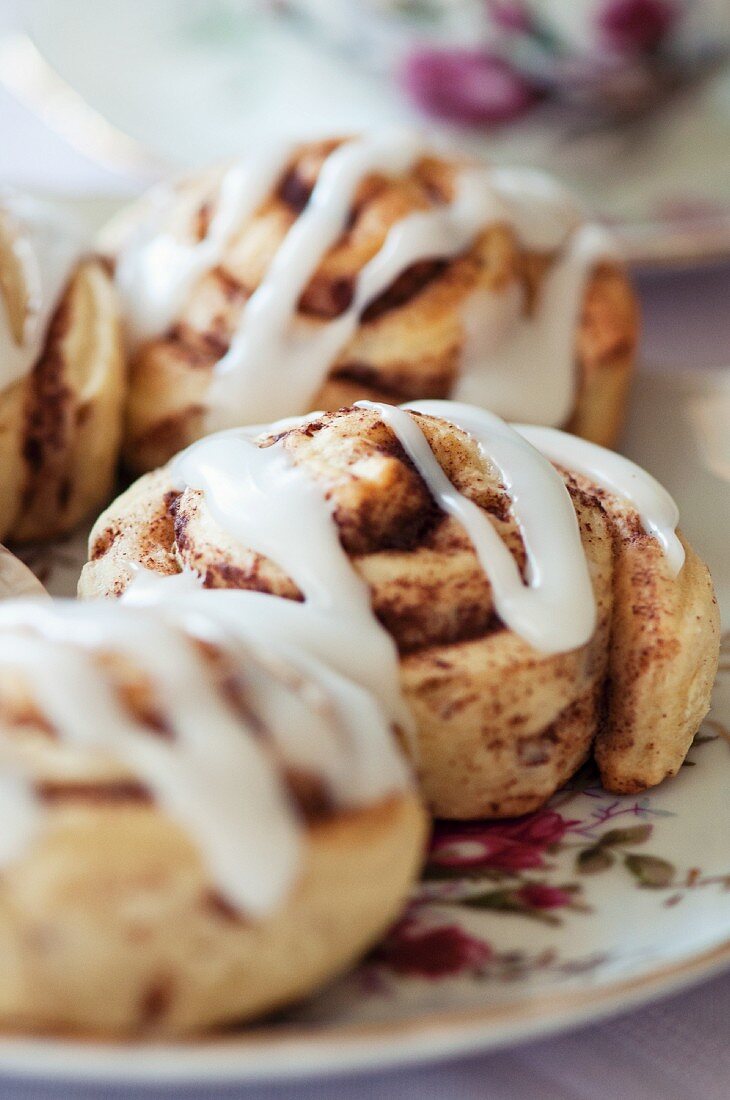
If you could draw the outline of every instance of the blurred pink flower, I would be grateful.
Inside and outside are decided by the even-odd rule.
[[[540,883],[528,883],[516,891],[516,895],[527,907],[534,909],[545,910],[564,907],[570,904],[572,899],[570,893],[563,889]]]
[[[371,955],[371,960],[385,965],[396,972],[404,975],[433,979],[454,975],[466,970],[472,970],[487,963],[492,956],[490,944],[469,935],[456,925],[443,925],[439,927],[420,926],[413,918],[406,917],[393,927],[385,939]]]
[[[519,0],[487,0],[487,9],[492,22],[501,29],[512,32],[524,33],[530,31],[532,24],[532,17],[525,4]]]
[[[671,29],[677,17],[677,6],[669,0],[609,0],[598,14],[598,26],[603,42],[613,50],[624,53],[648,53],[656,49]]]
[[[486,868],[509,871],[539,868],[544,865],[543,855],[548,847],[559,842],[575,822],[563,818],[557,811],[543,810],[523,818],[490,822],[478,822],[456,825],[441,824],[437,826],[432,842],[429,860],[430,865],[459,868]]]
[[[402,72],[403,85],[414,102],[428,114],[444,120],[467,125],[504,124],[524,114],[539,98],[538,92],[502,58],[478,49],[454,48],[450,49],[423,49],[413,53],[406,59]]]

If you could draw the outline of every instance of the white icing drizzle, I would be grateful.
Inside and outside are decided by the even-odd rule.
[[[120,761],[148,787],[166,811],[194,836],[217,883],[231,900],[252,912],[262,912],[276,905],[291,884],[298,860],[300,839],[297,823],[285,793],[261,748],[214,689],[191,649],[190,640],[179,636],[155,614],[96,606],[56,604],[52,614],[35,606],[9,603],[0,608],[0,659],[6,667],[15,667],[27,677],[37,703],[67,743],[82,750],[102,753]],[[146,730],[133,719],[85,650],[102,647],[124,654],[141,666],[153,681],[161,708],[174,732],[174,744]],[[23,634],[22,627],[31,626],[33,634]]]
[[[216,209],[205,237],[199,241],[183,239],[171,231],[160,231],[159,227],[177,194],[174,185],[162,184],[152,190],[146,198],[143,216],[119,256],[115,277],[124,308],[128,337],[133,345],[165,332],[179,314],[196,282],[219,264],[232,238],[249,220],[271,192],[286,163],[286,150],[276,148],[256,158],[232,164],[224,173],[219,184]]]
[[[254,917],[275,910],[290,890],[300,869],[304,830],[284,783],[277,758],[323,777],[338,805],[358,805],[405,787],[408,777],[386,725],[353,685],[344,685],[327,670],[302,683],[284,668],[273,669],[253,656],[241,629],[233,630],[235,601],[224,606],[211,592],[186,593],[184,584],[170,584],[171,600],[154,599],[155,607],[113,605],[57,601],[54,605],[12,600],[0,605],[0,663],[21,673],[41,710],[67,745],[120,763],[148,788],[165,811],[187,831],[199,848],[214,882],[225,897]],[[144,672],[171,736],[163,737],[138,722],[123,704],[94,657],[111,653],[122,655]],[[194,644],[196,637],[217,644],[240,669],[249,703],[271,737],[267,739],[228,704]],[[27,788],[6,768],[12,802],[4,803],[8,819],[0,859],[6,863],[20,855],[39,828],[42,807],[32,812]],[[348,707],[364,707],[350,723]],[[3,756],[13,745],[8,739],[2,742]]]
[[[573,408],[575,391],[575,343],[587,281],[596,264],[613,254],[609,237],[603,229],[593,225],[584,225],[572,232],[543,278],[532,315],[525,315],[520,291],[514,286],[503,293],[496,307],[485,291],[477,291],[466,304],[463,315],[465,334],[461,365],[454,391],[456,401],[486,406],[505,419],[524,418],[540,424],[559,425],[568,419]],[[499,310],[499,318],[495,323],[494,310]]]
[[[497,210],[492,194],[484,188],[481,173],[465,172],[458,183],[454,203],[429,212],[411,214],[392,226],[380,251],[365,265],[357,280],[351,305],[342,315],[327,323],[310,323],[296,317],[298,300],[328,251],[343,234],[357,188],[365,177],[374,172],[397,174],[406,171],[424,151],[416,135],[395,131],[342,144],[325,160],[307,207],[289,230],[264,279],[245,307],[239,327],[227,354],[218,362],[210,392],[209,428],[222,428],[246,421],[275,419],[304,409],[325,378],[329,366],[356,330],[361,312],[409,266],[427,257],[455,255],[466,247],[487,218]]]
[[[459,374],[453,396],[458,401],[484,406],[505,419],[519,418],[536,424],[561,425],[571,416],[575,392],[575,342],[587,281],[597,262],[618,256],[610,235],[598,225],[582,224],[580,211],[570,193],[556,181],[539,171],[521,168],[493,168],[489,175],[490,183],[507,208],[507,219],[522,247],[532,252],[557,254],[543,277],[532,314],[526,316],[522,292],[514,285],[498,296],[478,290],[464,308],[465,340]]]
[[[281,443],[266,447],[256,446],[246,430],[236,429],[197,441],[172,462],[172,472],[178,486],[202,490],[204,505],[215,523],[245,546],[273,560],[294,580],[304,596],[304,603],[256,593],[242,593],[249,622],[255,622],[259,637],[297,648],[369,691],[381,702],[390,721],[396,722],[407,735],[413,723],[400,691],[398,657],[393,640],[373,615],[367,585],[355,572],[343,547],[329,506],[318,486],[300,469],[292,464]]]
[[[312,324],[296,317],[297,303],[308,282],[321,263],[325,252],[344,230],[354,191],[364,176],[375,170],[398,172],[423,152],[419,143],[404,143],[402,138],[391,143],[349,143],[339,148],[325,163],[307,208],[288,234],[262,284],[245,307],[240,328],[226,356],[217,364],[210,394],[209,426],[222,427],[251,418],[262,420],[305,409],[325,379],[330,365],[355,333],[362,312],[407,269],[423,259],[455,256],[464,250],[488,221],[497,219],[503,209],[488,186],[483,169],[464,170],[457,179],[453,202],[429,211],[410,214],[391,227],[379,252],[360,270],[349,309],[330,322]]]
[[[358,402],[359,406],[374,409],[397,437],[439,506],[463,525],[492,587],[495,607],[505,624],[542,653],[566,652],[585,644],[595,631],[596,607],[587,562],[573,505],[564,483],[553,467],[530,445],[498,417],[483,410],[451,402],[425,401],[409,404],[410,409],[450,421],[476,439],[486,456],[498,469],[512,503],[512,509],[521,532],[528,559],[528,584],[523,583],[515,560],[485,512],[478,505],[456,490],[441,468],[417,422],[402,408],[371,402]]]
[[[49,323],[75,266],[81,257],[88,242],[86,236],[72,220],[63,217],[49,204],[12,191],[0,190],[0,218],[7,221],[12,240],[11,248],[25,284],[27,310],[22,341],[16,344],[5,299],[0,287],[0,393],[30,373],[42,352]]]
[[[300,605],[265,594],[234,590],[204,590],[199,576],[189,572],[167,577],[141,569],[121,599],[123,603],[144,606],[172,603],[176,612],[199,615],[234,638],[245,640],[257,653],[277,662],[277,670],[294,670],[313,705],[305,711],[298,696],[282,691],[280,682],[247,667],[247,686],[267,718],[273,741],[289,763],[325,778],[329,790],[339,805],[359,807],[408,784],[407,768],[394,743],[389,724],[375,695],[337,671],[308,648],[302,632],[308,627]],[[323,719],[324,704],[336,715],[336,724]],[[292,604],[279,616],[273,602]]]
[[[471,406],[442,401],[412,402],[411,410],[447,420],[476,438],[487,460],[498,468],[523,538],[528,562],[526,583],[487,514],[453,487],[437,462],[420,427],[404,408],[363,401],[360,406],[375,409],[401,442],[440,507],[464,525],[494,591],[495,608],[506,625],[542,653],[566,652],[586,644],[595,630],[596,610],[589,569],[572,500],[559,473],[525,436],[536,438],[549,456],[580,470],[636,505],[647,528],[656,534],[674,568],[681,564],[681,545],[673,533],[677,518],[676,506],[656,482],[624,459],[560,432],[527,428],[518,433],[493,414]],[[305,598],[303,603],[256,593],[237,593],[241,617],[259,640],[264,638],[294,661],[298,652],[335,670],[381,699],[389,719],[400,723],[407,733],[412,727],[399,688],[397,655],[392,640],[373,615],[368,591],[341,545],[337,528],[323,492],[302,468],[294,466],[281,443],[259,448],[244,428],[213,435],[194,444],[172,463],[176,484],[203,492],[203,507],[216,524],[241,544],[275,561],[297,584]]]
[[[31,846],[41,832],[43,823],[43,815],[26,776],[23,771],[13,759],[5,759],[4,746],[0,745],[0,804],[2,808],[3,829],[0,833],[0,867],[11,864]]]
[[[637,511],[645,531],[653,535],[661,545],[673,574],[678,575],[684,563],[685,550],[676,532],[679,521],[679,510],[674,500],[664,487],[640,466],[609,450],[560,430],[516,423],[514,429],[553,462],[583,475],[612,494],[627,501]]]
[[[330,367],[355,332],[364,309],[413,264],[425,259],[452,258],[467,249],[484,226],[500,222],[511,226],[524,248],[559,253],[544,277],[534,315],[525,318],[522,292],[517,285],[498,292],[476,291],[463,309],[464,347],[455,397],[488,406],[499,414],[553,424],[564,423],[571,411],[574,394],[574,343],[586,281],[596,262],[615,253],[606,233],[594,226],[580,226],[580,214],[567,192],[540,173],[521,170],[466,168],[457,175],[453,200],[428,211],[409,214],[392,226],[380,250],[359,272],[350,308],[330,322],[314,321],[297,315],[298,300],[327,253],[344,232],[358,185],[373,171],[394,175],[405,172],[426,151],[419,137],[407,132],[393,131],[344,142],[325,160],[306,208],[288,231],[263,280],[245,306],[228,351],[216,365],[208,394],[207,430],[279,418],[304,411],[324,381]],[[235,165],[223,178],[218,211],[205,241],[186,245],[154,230],[159,217],[154,203],[142,229],[120,256],[118,277],[137,339],[161,333],[174,319],[196,279],[219,261],[232,231],[251,217],[284,167],[286,160],[277,153],[256,165]]]
[[[263,916],[281,903],[296,880],[302,861],[303,827],[281,776],[281,762],[320,777],[338,806],[361,806],[404,787],[409,777],[391,734],[393,721],[410,733],[413,723],[400,693],[395,645],[373,615],[368,590],[343,550],[331,511],[320,488],[292,463],[281,443],[259,448],[241,428],[199,441],[175,460],[173,469],[179,485],[201,491],[210,518],[237,540],[277,562],[303,590],[303,603],[251,591],[203,590],[201,578],[189,571],[167,578],[139,569],[120,606],[22,600],[0,603],[0,666],[20,671],[36,701],[66,744],[104,759],[113,759],[137,776],[197,844],[221,893],[246,912]],[[572,502],[560,477],[547,459],[578,471],[630,502],[678,572],[684,552],[675,534],[677,508],[663,488],[633,463],[556,430],[519,426],[517,432],[485,410],[443,401],[422,401],[409,410],[445,419],[469,433],[501,474],[525,543],[528,562],[527,584],[486,514],[455,489],[439,466],[417,421],[403,408],[367,402],[396,435],[441,508],[463,524],[494,590],[495,607],[507,625],[544,653],[561,652],[587,643],[595,627],[595,602]],[[4,821],[0,865],[13,861],[42,829],[42,817],[7,737],[0,737]],[[97,657],[117,653],[143,672],[172,737],[162,737],[138,721],[123,704]],[[247,700],[259,721],[248,724],[223,696],[194,641],[214,643],[239,669]]]

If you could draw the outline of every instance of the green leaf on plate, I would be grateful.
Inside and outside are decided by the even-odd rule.
[[[671,885],[675,876],[675,866],[667,860],[655,856],[631,853],[625,856],[625,865],[634,877],[639,881],[640,885],[649,888],[662,888]]]
[[[608,847],[623,846],[643,843],[648,839],[652,832],[652,828],[651,824],[644,824],[623,829],[614,829],[610,830],[601,836],[598,842],[601,847]]]
[[[614,856],[599,844],[593,847],[587,848],[581,851],[578,855],[576,862],[576,868],[579,873],[584,874],[594,874],[602,872],[609,869],[614,864]]]

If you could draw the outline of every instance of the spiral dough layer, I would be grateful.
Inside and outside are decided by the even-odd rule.
[[[408,134],[312,143],[258,163],[245,161],[188,177],[173,188],[155,192],[128,213],[108,238],[116,255],[117,277],[133,347],[125,449],[127,465],[139,472],[161,465],[180,449],[213,428],[265,422],[315,409],[335,409],[361,398],[387,401],[455,397],[488,407],[506,418],[564,426],[606,446],[614,441],[622,419],[637,337],[637,307],[622,267],[605,233],[584,223],[573,202],[552,182],[533,173],[494,171],[434,156]]]
[[[541,652],[505,624],[496,610],[494,589],[462,524],[442,511],[401,444],[376,409],[356,408],[322,416],[262,439],[260,446],[278,449],[323,495],[350,566],[367,587],[373,615],[396,645],[401,690],[416,729],[406,740],[432,812],[444,817],[510,816],[538,808],[594,751],[606,786],[616,791],[639,791],[675,773],[708,706],[718,649],[718,613],[706,567],[683,540],[685,562],[676,577],[663,548],[631,505],[579,473],[561,470],[575,512],[596,606],[595,627],[587,642],[566,652]],[[300,602],[303,591],[276,559],[297,563],[297,536],[293,531],[286,550],[255,551],[223,525],[204,492],[181,483],[169,466],[141,478],[101,516],[90,536],[90,558],[79,585],[82,596],[119,596],[129,584],[129,561],[166,576],[184,570],[207,589],[241,589]],[[526,550],[510,494],[474,439],[444,419],[411,413],[450,484],[486,516],[524,577],[527,570]]]

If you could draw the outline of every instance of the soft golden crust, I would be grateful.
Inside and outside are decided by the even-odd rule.
[[[98,260],[84,260],[76,269],[53,317],[42,354],[30,375],[0,394],[0,539],[14,542],[50,538],[65,533],[110,496],[120,447],[125,380],[119,317],[115,291],[107,271]]]
[[[602,446],[612,447],[620,434],[628,399],[638,340],[639,318],[636,300],[623,271],[611,264],[601,264],[594,272],[587,289],[577,336],[576,349],[578,376],[575,408],[566,426],[567,430]]]
[[[655,541],[636,529],[635,523],[620,514],[616,525],[615,601],[610,660],[611,689],[607,722],[596,741],[596,758],[605,788],[621,793],[636,793],[678,773],[699,725],[707,713],[718,662],[720,627],[718,609],[708,568],[685,541],[686,561],[678,577],[671,576],[665,559]]]
[[[199,856],[189,839],[155,808],[128,797],[88,798],[54,792],[44,833],[29,856],[5,872],[0,887],[0,949],[4,961],[0,982],[0,1027],[103,1035],[180,1035],[248,1019],[297,1000],[352,963],[397,916],[417,871],[424,833],[423,814],[415,795],[402,795],[370,808],[311,824],[300,881],[284,905],[272,916],[254,922],[238,915],[212,890]]]
[[[435,814],[447,817],[510,816],[539,807],[587,757],[595,740],[606,785],[613,789],[644,789],[676,770],[706,709],[717,651],[717,613],[707,572],[691,550],[678,580],[671,578],[659,546],[641,531],[636,514],[588,482],[565,473],[590,567],[599,612],[596,633],[584,648],[556,656],[541,655],[504,627],[494,610],[490,586],[461,527],[438,510],[394,436],[373,411],[353,408],[283,433],[283,447],[325,489],[345,548],[370,589],[373,609],[399,645],[402,688],[417,721],[417,767],[428,804]],[[206,586],[249,588],[297,599],[296,585],[272,562],[236,543],[213,521],[197,491],[175,492],[167,469],[143,477],[101,516],[90,535],[90,559],[81,576],[80,593],[85,596],[119,595],[129,581],[125,561],[140,561],[161,572],[176,572],[182,565],[200,574]],[[484,508],[522,568],[525,554],[507,494],[468,436],[443,421],[417,416],[436,457],[456,487]]]
[[[0,1028],[112,1036],[176,1036],[242,1021],[296,1001],[354,961],[398,915],[419,868],[425,837],[425,815],[414,792],[397,792],[359,809],[336,810],[314,777],[281,769],[304,822],[304,844],[299,876],[291,892],[273,913],[254,919],[234,908],[215,886],[194,839],[164,813],[137,778],[113,758],[60,739],[20,674],[0,667],[0,724],[6,756],[12,752],[31,778],[44,810],[40,832],[0,877]],[[96,659],[122,704],[156,736],[166,736],[165,716],[157,710],[145,672],[129,659],[102,653]],[[244,687],[234,696],[224,656],[206,647],[200,653],[244,721],[250,713]],[[246,798],[246,776],[241,776],[241,798]]]
[[[476,289],[504,295],[517,285],[524,288],[527,309],[534,302],[554,255],[526,252],[508,226],[492,223],[463,254],[451,260],[423,261],[408,270],[366,310],[355,334],[335,361],[321,390],[312,397],[311,408],[335,409],[365,397],[393,402],[452,395],[465,337],[461,308]],[[124,457],[131,469],[141,472],[159,466],[203,432],[203,413],[213,365],[227,349],[246,300],[256,288],[283,239],[305,205],[325,156],[339,143],[323,142],[302,146],[293,156],[274,193],[230,243],[219,266],[198,281],[175,324],[159,337],[142,345],[132,359]],[[390,227],[401,218],[451,197],[458,164],[426,156],[398,180],[368,176],[358,191],[346,233],[330,250],[299,301],[299,323],[315,326],[338,315],[349,305],[357,273],[380,248]],[[576,401],[570,420],[571,428],[599,443],[611,445],[620,429],[637,340],[637,307],[622,267],[603,262],[590,278],[576,341]],[[168,228],[185,239],[196,240],[206,233],[215,205],[220,169],[188,178],[181,183]],[[126,219],[127,229],[136,221],[133,211]]]

